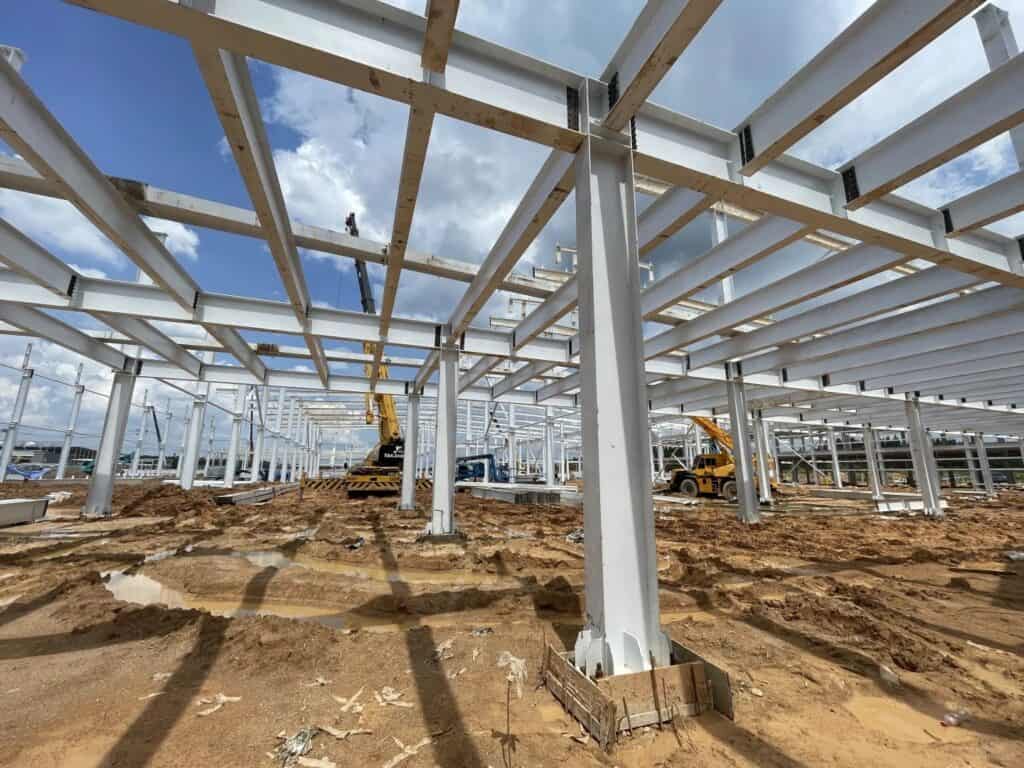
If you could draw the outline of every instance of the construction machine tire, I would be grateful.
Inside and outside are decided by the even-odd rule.
[[[696,481],[691,478],[686,478],[681,482],[678,490],[685,496],[691,498],[696,498],[699,494],[699,489]]]
[[[674,493],[678,493],[680,490],[681,477],[679,472],[674,472],[671,477],[669,488],[669,492]]]
[[[736,501],[738,497],[737,486],[736,482],[733,480],[726,480],[721,487],[721,495],[723,499],[731,502]]]

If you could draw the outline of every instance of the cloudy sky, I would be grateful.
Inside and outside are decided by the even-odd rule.
[[[251,207],[187,42],[52,0],[36,0],[7,11],[1,43],[22,47],[28,58],[21,74],[104,172],[236,205]],[[252,60],[250,65],[291,217],[339,230],[348,211],[358,213],[362,235],[386,242],[394,211],[407,111],[405,106]],[[730,130],[869,5],[869,0],[727,0],[655,92],[654,101]],[[410,241],[412,249],[477,263],[483,259],[549,151],[543,147],[439,116],[435,122]],[[987,65],[974,22],[968,17],[797,146],[795,153],[833,168],[985,73]],[[643,4],[641,0],[604,0],[599,14],[590,0],[462,0],[457,28],[590,76],[598,76]],[[168,246],[205,290],[277,299],[285,298],[269,250],[256,240],[154,220],[150,226],[169,234]],[[67,203],[0,190],[0,215],[84,273],[133,280],[137,269]],[[906,187],[901,193],[935,206],[1014,171],[1017,163],[1004,135]],[[303,260],[313,299],[321,305],[360,309],[351,261],[305,251]],[[401,281],[397,308],[403,316],[445,320],[466,286],[406,272]],[[574,243],[574,203],[571,196],[528,252],[519,269],[553,265],[554,245]],[[708,221],[700,219],[652,255],[658,277],[709,246]],[[69,388],[37,382],[29,406],[28,422],[63,427],[70,401]],[[824,254],[815,249],[796,245],[738,280],[738,291],[800,267]],[[72,380],[78,358],[44,343],[33,357],[39,373]],[[0,419],[6,419],[17,387],[17,373],[0,367]],[[0,337],[0,364],[18,367],[25,340]],[[97,432],[103,401],[93,396],[82,411],[85,431]],[[1024,36],[1024,0],[1000,0],[1018,30]],[[99,392],[108,389],[109,374],[87,363],[87,383]],[[477,321],[509,312],[507,296],[496,296]],[[161,403],[170,396],[178,415],[186,405],[181,395],[157,386],[153,393]],[[1022,216],[997,227],[1009,235],[1024,231]],[[247,339],[300,343],[297,339],[246,333]],[[398,5],[422,13],[424,0],[402,0]],[[372,269],[378,292],[383,270]]]

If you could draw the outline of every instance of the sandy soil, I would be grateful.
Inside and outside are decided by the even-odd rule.
[[[791,499],[757,528],[739,525],[726,505],[658,506],[657,529],[663,622],[672,637],[728,670],[734,683],[736,721],[709,714],[624,738],[609,756],[587,741],[546,690],[535,688],[544,642],[570,648],[582,616],[582,546],[564,540],[583,520],[578,508],[515,506],[458,496],[456,513],[467,542],[433,546],[415,542],[424,521],[398,515],[392,499],[346,501],[330,493],[285,496],[255,507],[216,507],[209,489],[189,492],[148,482],[117,489],[115,518],[101,522],[56,520],[0,531],[0,766],[274,766],[278,737],[308,727],[369,731],[341,739],[320,731],[307,758],[327,759],[339,766],[504,766],[538,766],[840,766],[919,767],[1024,766],[1024,563],[1008,562],[1005,552],[1024,549],[1024,495],[1005,492],[997,502],[955,501],[947,520],[893,519],[864,512],[864,505]],[[526,660],[527,683],[506,712],[507,669],[496,664],[503,651]],[[963,711],[967,716],[957,728],[941,725],[944,714]],[[218,693],[233,698],[216,708]],[[385,687],[400,695],[388,703]]]

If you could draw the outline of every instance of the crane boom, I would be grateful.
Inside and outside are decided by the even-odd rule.
[[[690,416],[689,418],[694,424],[700,428],[714,441],[719,445],[720,449],[732,454],[734,450],[733,442],[729,432],[719,427],[715,421],[709,418],[697,416]]]

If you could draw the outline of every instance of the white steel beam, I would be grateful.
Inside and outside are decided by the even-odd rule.
[[[406,103],[421,90],[438,102],[439,112],[573,153],[579,145],[580,133],[564,126],[569,87],[578,94],[580,76],[456,31],[443,88],[418,82],[422,74],[420,55],[425,19],[373,0],[361,0],[358,5],[320,0],[230,0],[221,0],[211,14],[161,0],[72,0],[77,3],[176,34],[222,44],[226,36],[241,53]],[[728,171],[736,143],[735,134],[646,103],[638,112],[636,171],[671,186],[691,188],[739,207],[803,221],[809,225],[861,241],[870,241],[918,257],[953,266],[1011,284],[1024,285],[1024,277],[1006,270],[1011,246],[1017,263],[1016,242],[984,229],[974,237],[936,245],[932,236],[935,211],[893,196],[855,212],[842,210],[842,186],[837,173],[785,156],[749,179],[734,179]]]
[[[290,222],[256,94],[253,86],[245,57],[219,48],[195,44],[193,51],[233,155],[256,211],[259,223],[276,265],[287,295],[300,323],[304,323],[311,303],[301,262],[290,226]],[[330,375],[321,340],[305,332],[304,337],[317,370],[325,383]]]
[[[945,368],[972,360],[987,360],[1002,355],[1013,355],[1024,352],[1024,339],[1017,336],[1000,337],[956,347],[939,349],[929,352],[921,350],[904,356],[894,358],[881,363],[868,364],[855,368],[850,368],[829,377],[853,381],[887,382],[887,377],[893,377],[920,371],[930,371],[936,368]]]
[[[827,369],[837,370],[842,367],[836,363],[846,355],[857,354],[855,350],[890,341],[943,328],[960,324],[1017,308],[1024,302],[1024,294],[1013,288],[999,287],[977,292],[946,301],[942,301],[843,330],[796,345],[788,345],[778,350],[746,359],[743,363],[745,373],[756,373],[787,368],[791,379],[804,378],[800,364],[820,359]],[[1013,317],[999,317],[993,326],[998,335],[1006,335],[1018,330],[1010,327]]]
[[[827,258],[711,310],[678,327],[673,333],[680,346],[685,346],[714,335],[729,331],[755,318],[772,313],[829,292],[902,263],[904,259],[902,255],[877,246],[861,245]]]
[[[602,121],[604,126],[615,131],[622,130],[711,17],[722,0],[648,0],[645,6],[610,61],[601,78],[603,82],[615,84],[611,108]]]
[[[749,176],[764,167],[879,81],[958,21],[979,6],[984,0],[878,0],[745,119],[737,128],[742,154],[742,173]]]
[[[62,196],[69,201],[178,304],[186,310],[195,306],[199,293],[197,284],[132,209],[43,104],[16,71],[5,61],[0,61],[0,137],[24,156],[40,175],[62,190]],[[211,332],[244,365],[259,376],[264,370],[262,363],[244,347],[245,343],[235,330],[223,328]]]
[[[577,304],[577,284],[574,276],[566,282],[546,300],[527,315],[516,328],[513,333],[513,347],[517,349],[529,342],[542,333],[549,327],[571,311]]]
[[[254,211],[156,187],[142,182],[110,177],[112,183],[138,213],[179,223],[262,239],[263,234]],[[387,244],[292,220],[289,224],[297,247],[384,265],[387,260]],[[0,187],[61,199],[60,187],[41,177],[21,158],[0,156]],[[405,254],[404,269],[469,283],[478,272],[475,264],[408,249]],[[540,298],[550,295],[558,286],[549,281],[514,273],[509,275],[501,286],[502,290]]]
[[[61,186],[67,199],[146,273],[151,279],[184,307],[192,307],[198,290],[197,285],[106,179],[6,60],[0,59],[0,137],[30,163],[41,176]]]
[[[935,298],[948,293],[966,288],[977,282],[977,278],[951,270],[934,267],[798,314],[746,334],[740,334],[689,353],[690,368],[697,369],[716,364],[837,327]]]
[[[773,217],[766,217],[746,227],[743,231],[713,247],[702,256],[655,283],[642,293],[642,310],[645,318],[649,318],[681,300],[693,295],[728,275],[800,239],[806,228],[800,223]],[[649,357],[669,351],[676,347],[670,346],[657,352],[661,345],[651,340],[652,348],[645,353]]]
[[[503,359],[499,356],[487,355],[481,357],[470,369],[459,377],[459,391],[460,393],[474,384]]]
[[[714,201],[710,196],[682,187],[676,187],[666,192],[651,203],[639,216],[638,225],[640,254],[643,255],[652,250],[684,227],[702,213],[710,208]]]
[[[0,319],[18,327],[28,334],[45,339],[115,370],[121,370],[125,368],[129,358],[107,345],[88,336],[77,329],[41,311],[28,306],[22,306],[6,303],[0,303]]]
[[[1024,210],[1024,169],[966,195],[951,202],[942,209],[947,236],[953,237],[1011,216]]]
[[[1019,54],[860,154],[841,168],[848,209],[856,209],[897,189],[912,180],[1021,123],[1024,119],[1024,58]]]
[[[509,392],[518,388],[554,367],[553,363],[532,362],[525,364],[502,380],[491,387],[492,398],[496,399]]]

